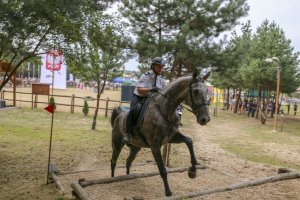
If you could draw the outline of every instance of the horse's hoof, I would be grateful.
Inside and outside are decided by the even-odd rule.
[[[169,191],[164,194],[167,196],[172,196],[172,192],[170,191]]]
[[[192,170],[192,169],[190,166],[188,173],[189,178],[195,178],[197,175],[197,170],[196,169]]]

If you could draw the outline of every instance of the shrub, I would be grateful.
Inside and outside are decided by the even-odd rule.
[[[53,96],[51,96],[50,99],[50,104],[54,106],[54,110],[56,110],[56,106],[55,101]]]
[[[89,112],[89,107],[87,102],[85,99],[84,104],[82,111],[83,112],[85,116],[87,116]]]

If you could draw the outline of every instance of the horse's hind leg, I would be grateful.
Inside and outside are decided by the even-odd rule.
[[[126,174],[128,175],[130,172],[130,168],[132,163],[136,157],[137,153],[139,152],[141,148],[131,145],[130,148],[130,154],[127,159],[126,162]]]
[[[190,167],[189,172],[188,174],[190,178],[194,178],[196,177],[196,173],[197,169],[196,170],[197,161],[194,152],[193,146],[193,142],[191,138],[185,136],[180,133],[177,133],[177,134],[173,136],[169,142],[170,143],[182,143],[184,142],[187,146],[189,150],[191,158],[191,162],[192,166]]]
[[[122,138],[114,138],[113,136],[112,143],[112,147],[113,153],[112,151],[111,166],[111,177],[114,177],[114,173],[117,161],[117,160],[122,149],[124,145],[123,141],[122,143]]]
[[[151,150],[155,160],[159,169],[160,175],[163,180],[165,189],[165,195],[167,196],[171,196],[172,194],[171,190],[170,190],[167,178],[167,171],[164,165],[160,149],[160,147],[156,147],[151,147]]]

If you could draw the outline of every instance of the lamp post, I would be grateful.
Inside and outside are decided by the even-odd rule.
[[[280,84],[280,71],[281,67],[279,63],[279,59],[277,57],[273,57],[271,58],[267,58],[265,61],[269,63],[272,63],[277,65],[277,80],[276,97],[276,103],[275,110],[274,127],[274,131],[276,131],[277,125],[277,120],[278,108],[279,100]]]

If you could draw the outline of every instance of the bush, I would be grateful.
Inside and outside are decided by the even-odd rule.
[[[50,99],[50,103],[48,103],[54,106],[54,110],[56,110],[56,106],[55,101],[53,96],[51,96]]]
[[[89,107],[87,102],[85,99],[84,104],[82,111],[83,112],[85,116],[87,116],[89,112]]]

